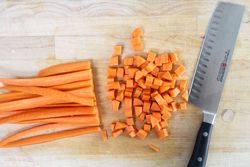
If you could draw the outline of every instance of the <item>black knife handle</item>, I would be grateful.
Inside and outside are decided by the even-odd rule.
[[[198,132],[196,140],[194,149],[188,165],[188,167],[205,167],[208,153],[210,140],[212,129],[213,125],[209,123],[203,122],[201,125],[199,132]]]

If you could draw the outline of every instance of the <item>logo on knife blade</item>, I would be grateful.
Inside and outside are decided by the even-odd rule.
[[[227,65],[228,57],[229,57],[230,49],[229,50],[225,52],[225,56],[223,61],[221,63],[219,71],[217,78],[217,82],[218,81],[222,82],[223,80],[223,79]]]

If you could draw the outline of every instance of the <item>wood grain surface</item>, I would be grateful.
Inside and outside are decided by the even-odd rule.
[[[94,74],[94,82],[102,127],[108,130],[109,139],[104,143],[100,134],[91,134],[30,146],[4,149],[0,149],[0,161],[1,167],[31,167],[36,166],[53,167],[58,166],[62,167],[75,166],[132,166],[157,166],[182,167],[187,165],[194,146],[195,139],[203,117],[201,110],[191,104],[187,104],[188,110],[184,111],[178,110],[169,121],[168,130],[170,134],[169,138],[158,140],[155,132],[151,132],[143,141],[137,138],[133,139],[126,133],[116,138],[111,137],[110,123],[125,120],[124,109],[124,104],[119,112],[113,112],[111,108],[111,102],[107,100],[106,87],[107,68],[109,64],[109,59],[113,54],[113,46],[118,44],[124,47],[122,58],[137,55],[146,56],[148,51],[152,50],[158,54],[177,52],[180,61],[176,65],[181,64],[185,65],[187,69],[186,73],[179,79],[187,79],[189,89],[209,19],[213,10],[218,1],[212,0],[161,0],[141,1],[131,0],[123,1],[95,0],[82,1],[78,0],[72,1],[68,0],[48,1],[20,1],[16,0],[8,1],[0,1],[0,77],[13,78],[20,78],[35,77],[39,70],[53,65],[87,60],[91,60]],[[207,167],[250,167],[249,159],[250,155],[250,114],[249,110],[250,106],[249,94],[250,86],[250,25],[250,0],[229,0],[234,3],[244,4],[246,8],[235,50],[213,130],[207,163]],[[140,26],[144,32],[142,39],[145,50],[135,53],[130,43],[131,34],[133,30]],[[0,126],[0,140],[17,132],[35,125],[8,125]],[[150,143],[161,150],[157,153],[149,148]],[[137,123],[135,128],[140,129],[143,124]],[[181,101],[180,96],[176,100]]]

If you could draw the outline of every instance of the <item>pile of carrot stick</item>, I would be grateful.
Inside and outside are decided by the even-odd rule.
[[[43,124],[20,132],[0,141],[0,147],[16,147],[42,143],[63,138],[76,136],[101,131],[98,111],[94,89],[93,78],[90,61],[76,63],[59,65],[57,65],[41,70],[36,78],[18,79],[0,78],[0,82],[5,86],[0,87],[0,89],[9,90],[12,92],[0,94],[0,124],[30,124],[45,123]],[[29,135],[33,135],[36,133],[59,128],[66,128],[68,127],[74,127],[77,129],[70,130],[66,130],[53,133],[40,135],[31,137],[26,137]]]

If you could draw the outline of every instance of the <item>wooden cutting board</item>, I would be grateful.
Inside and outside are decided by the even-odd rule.
[[[188,70],[177,82],[181,79],[187,79],[189,89],[208,22],[217,1],[213,0],[208,2],[195,0],[169,1],[117,1],[113,2],[107,1],[65,1],[47,1],[40,2],[36,1],[25,2],[15,1],[0,1],[0,77],[13,78],[20,78],[35,77],[39,70],[53,65],[88,60],[92,62],[94,77],[94,82],[102,127],[108,130],[109,139],[104,143],[100,134],[85,135],[32,146],[4,149],[0,149],[0,160],[1,166],[16,166],[20,167],[37,166],[114,166],[166,166],[177,167],[186,166],[192,152],[196,136],[202,120],[202,113],[200,109],[191,104],[187,104],[188,110],[175,112],[170,120],[168,130],[171,137],[159,140],[155,132],[151,132],[143,142],[137,138],[131,139],[127,132],[116,138],[111,138],[110,122],[125,121],[124,104],[119,112],[113,112],[111,108],[111,102],[107,100],[106,87],[107,67],[109,67],[109,59],[113,54],[113,45],[123,45],[124,49],[121,58],[139,55],[146,57],[148,51],[153,51],[160,55],[166,53],[177,52],[180,61],[175,65],[183,64]],[[249,124],[250,118],[249,110],[250,106],[249,94],[250,72],[250,50],[249,45],[250,33],[250,1],[239,0],[231,0],[232,2],[244,4],[246,8],[232,62],[213,130],[207,163],[208,167],[242,166],[241,167],[249,166],[250,146],[250,128]],[[140,52],[134,52],[130,44],[131,32],[140,25],[144,32],[142,40],[145,49]],[[4,138],[34,125],[0,125],[0,140]],[[161,150],[157,153],[149,148],[150,143]],[[136,128],[138,129],[144,126],[137,121]],[[178,96],[177,101],[183,101]]]

